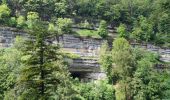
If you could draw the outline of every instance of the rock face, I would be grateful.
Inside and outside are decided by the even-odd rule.
[[[69,61],[70,66],[69,68],[71,72],[75,75],[79,75],[81,77],[89,79],[100,79],[101,77],[101,73],[102,73],[102,77],[106,76],[101,72],[99,64],[97,59],[98,57],[100,48],[104,40],[100,39],[96,39],[88,38],[77,37],[73,35],[64,34],[63,36],[60,36],[58,40],[56,39],[55,39],[52,41],[55,45],[55,43],[59,43],[61,46],[63,50],[68,51],[72,53],[77,54],[84,58],[84,57],[87,59],[74,59]],[[14,40],[15,37],[18,36],[28,37],[28,33],[27,35],[26,32],[20,31],[14,28],[6,27],[0,27],[0,47],[9,47],[13,44]],[[167,62],[170,62],[170,49],[164,49],[154,46],[150,44],[143,45],[139,44],[130,44],[134,47],[140,47],[153,52],[160,54],[161,58],[160,60]]]
[[[72,59],[72,62],[69,62],[70,67],[70,71],[76,72],[74,71],[85,72],[100,72],[100,66],[98,62],[98,59]]]
[[[160,55],[160,60],[166,62],[170,62],[170,49],[164,48],[164,49],[157,46],[155,46],[151,44],[142,44],[144,45],[140,44],[138,44],[132,43],[134,44],[130,44],[134,47],[138,47],[143,48],[149,51],[156,53]]]
[[[10,47],[11,46],[13,42],[17,35],[18,36],[22,36],[27,37],[27,34],[25,32],[17,30],[18,29],[7,27],[0,27],[0,45],[1,49],[3,47]]]
[[[65,35],[61,36],[60,35],[59,42],[64,49],[72,52],[73,53],[77,54],[81,56],[95,56],[93,57],[100,55],[98,54],[101,46],[104,41],[105,40],[99,39],[86,38],[76,37],[73,35],[63,34]]]
[[[96,59],[100,49],[100,47],[103,42],[103,40],[99,39],[93,39],[76,37],[72,35],[64,35],[59,37],[59,40],[55,39],[53,41],[54,45],[55,43],[59,43],[61,46],[63,50],[80,55],[82,57],[88,57],[92,59],[75,59],[69,60],[69,68],[70,72],[75,74],[79,74],[79,76],[85,80],[92,79],[101,79],[101,73],[103,74],[103,75],[102,79],[105,76],[104,73],[102,73],[100,69],[100,67],[97,59]],[[17,35],[18,36],[28,37],[28,34],[25,32],[18,30],[14,28],[6,27],[0,27],[0,48],[4,48],[12,46],[13,42]]]

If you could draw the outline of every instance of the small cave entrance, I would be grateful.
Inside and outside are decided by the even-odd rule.
[[[81,74],[80,72],[72,72],[71,75],[73,78],[80,78]]]
[[[90,77],[88,77],[89,72],[71,72],[71,75],[74,79],[77,78],[82,82],[91,82],[89,81],[94,80]]]

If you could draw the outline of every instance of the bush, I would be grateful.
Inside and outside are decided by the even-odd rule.
[[[19,28],[23,28],[26,24],[25,25],[25,20],[24,16],[19,16],[17,19],[17,27]]]
[[[8,24],[8,19],[10,15],[10,11],[11,12],[7,5],[6,4],[2,4],[1,6],[0,4],[0,23],[4,24]]]
[[[98,28],[98,33],[101,37],[106,38],[108,35],[107,25],[106,21],[102,20],[100,23],[99,30]]]
[[[16,20],[16,18],[15,17],[11,17],[9,20],[8,25],[12,27],[15,27],[17,23]]]
[[[0,4],[0,19],[2,19],[6,17],[9,17],[10,16],[10,12],[11,12],[7,5],[6,4],[2,4],[1,6]]]
[[[83,83],[79,84],[78,89],[80,93],[78,94],[82,95],[78,97],[80,98],[76,100],[115,100],[115,91],[112,85],[109,85],[106,80],[99,80],[101,81],[97,81],[89,83]]]
[[[32,29],[34,24],[36,23],[39,18],[39,16],[37,12],[28,12],[27,15],[27,25],[29,29]]]
[[[71,31],[71,27],[73,23],[71,19],[69,18],[58,18],[57,23],[56,21],[57,27],[58,31],[57,29],[59,35],[69,33],[71,33],[72,29]]]
[[[119,27],[118,26],[116,30],[119,35],[119,37],[127,38],[128,37],[128,33],[126,27],[126,25],[124,24],[120,24]]]

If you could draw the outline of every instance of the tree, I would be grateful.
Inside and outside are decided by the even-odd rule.
[[[8,19],[9,18],[11,11],[8,7],[7,4],[1,4],[0,7],[0,22],[2,23],[6,23],[6,20],[8,22],[7,18]]]
[[[143,41],[148,42],[152,39],[154,38],[153,35],[153,28],[152,24],[150,24],[146,18],[147,17],[139,16],[139,21],[136,21],[133,29],[132,36],[133,38],[139,41]]]
[[[15,17],[11,17],[8,22],[8,25],[11,27],[15,27],[17,23],[16,20],[16,18]]]
[[[106,38],[108,35],[107,25],[106,21],[102,20],[100,23],[99,30],[98,28],[98,33],[101,37]]]
[[[57,31],[58,35],[65,34],[67,34],[71,32],[71,28],[72,24],[73,23],[71,19],[67,18],[58,18],[56,23],[57,25]]]
[[[132,37],[135,41],[140,42],[141,41],[141,37],[143,36],[141,36],[143,32],[142,32],[141,28],[137,27],[135,27],[134,26],[133,31],[131,35],[131,39]]]
[[[78,95],[74,98],[72,99],[75,100],[116,100],[115,95],[115,91],[112,85],[108,84],[107,81],[108,80],[98,80],[94,82],[84,83],[78,83],[80,82],[75,83],[75,87],[77,91],[78,93],[79,91],[79,95]]]
[[[29,31],[30,35],[31,36],[35,38],[31,39],[28,39],[25,44],[25,48],[21,51],[23,51],[23,55],[22,59],[23,65],[19,72],[20,74],[18,77],[15,87],[11,90],[11,93],[13,93],[15,99],[58,99],[56,98],[64,99],[68,99],[71,94],[72,94],[71,90],[71,83],[68,70],[64,63],[63,59],[59,51],[59,47],[47,42],[48,39],[52,38],[53,34],[48,33],[46,24],[41,21],[37,20],[37,21],[38,22],[33,25],[32,30]]]
[[[26,22],[24,16],[19,16],[17,19],[17,27],[19,28],[23,28],[26,24]]]
[[[170,80],[170,74],[168,70],[167,72],[164,76],[163,78],[165,79],[164,83],[165,87],[163,88],[166,89],[162,92],[164,92],[163,95],[163,99],[170,99],[170,86],[169,88]]]
[[[160,17],[159,20],[158,29],[161,33],[168,34],[170,31],[169,26],[170,28],[170,21],[169,23],[170,19],[169,21],[170,14],[166,13],[160,13],[162,14],[158,17]]]
[[[113,64],[114,62],[116,69],[117,67],[120,73],[121,76],[122,74],[122,77],[127,76],[131,76],[132,73],[131,72],[132,56],[131,51],[131,47],[127,40],[123,38],[120,38],[116,39],[113,43],[113,47],[112,52]]]
[[[36,12],[28,12],[27,15],[27,25],[29,29],[32,29],[34,24],[36,24],[38,19],[39,19],[39,14]]]
[[[9,17],[11,11],[10,10],[7,5],[8,4],[3,4],[1,5],[0,6],[0,19],[7,17]]]
[[[135,72],[131,82],[130,83],[132,98],[132,99],[143,100],[149,100],[162,99],[164,98],[163,94],[164,94],[166,89],[168,85],[165,85],[166,80],[165,82],[164,74],[167,72],[161,73],[160,74],[154,66],[158,61],[158,56],[156,54],[141,50],[138,49],[138,53],[143,53],[140,55],[137,54],[136,58],[137,62],[136,67],[137,68]]]
[[[20,50],[18,48],[24,47],[23,46],[23,39],[22,39],[18,37],[15,40],[14,46],[9,48],[3,49],[0,50],[0,89],[1,87],[0,92],[0,99],[4,99],[6,96],[6,94],[9,90],[10,92],[10,89],[14,87],[16,83],[17,77],[19,75],[18,71],[22,65],[21,60],[22,54]]]
[[[62,0],[61,2],[55,3],[55,8],[54,12],[55,10],[55,15],[58,17],[65,17],[63,16],[67,14],[67,10],[68,6],[66,0]]]
[[[103,71],[106,72],[108,78],[110,83],[113,82],[112,69],[112,62],[113,64],[112,59],[111,50],[110,52],[109,47],[106,41],[102,44],[100,51],[100,57],[99,62]]]
[[[48,27],[48,31],[51,32],[55,32],[56,31],[55,27],[53,23],[49,23]]]
[[[128,38],[128,31],[127,33],[126,25],[124,24],[120,24],[118,28],[116,30],[119,35],[119,37]]]
[[[129,89],[128,90],[129,82],[130,81],[133,74],[134,69],[133,62],[133,57],[131,51],[131,47],[127,40],[123,38],[119,38],[117,39],[113,42],[112,56],[113,62],[112,72],[113,70],[113,76],[118,76],[117,80],[118,80],[117,84],[119,84],[121,88],[122,87],[124,95],[126,100],[130,97],[130,94],[128,93]]]
[[[69,13],[68,11],[68,7],[69,5],[67,0],[49,0],[51,1],[45,0],[19,0],[20,1],[15,0],[11,0],[9,3],[11,7],[11,8],[16,9],[17,9],[18,12],[26,12],[24,13],[31,12],[35,12],[39,13],[40,18],[45,21],[49,21],[51,18],[55,17],[59,18],[60,17],[65,17],[63,16]]]
[[[170,24],[168,23],[170,22],[168,17],[170,16],[169,12],[170,10],[170,5],[168,1],[169,0],[157,0],[154,2],[153,9],[154,9],[152,13],[149,18],[150,18],[151,21],[153,26],[154,26],[154,29],[155,33],[159,33],[166,34],[170,32],[169,28],[168,28]]]

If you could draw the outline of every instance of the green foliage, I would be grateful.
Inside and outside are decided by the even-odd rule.
[[[125,98],[123,99],[127,99],[129,96],[128,88],[129,86],[129,81],[133,75],[134,70],[133,61],[133,57],[131,51],[131,47],[127,40],[123,38],[117,38],[113,43],[112,56],[113,64],[112,71],[113,69],[112,74],[113,78],[116,82],[116,83],[120,85],[120,88],[119,89],[123,90],[122,93],[123,94]]]
[[[105,71],[109,80],[109,82],[115,81],[111,78],[113,78],[112,74],[113,76],[112,69],[112,62],[113,64],[111,53],[108,46],[107,42],[104,42],[101,47],[100,52],[100,57],[99,62],[103,71]]]
[[[81,58],[81,56],[77,54],[74,54],[70,52],[62,51],[64,57],[74,59]]]
[[[9,20],[8,25],[12,27],[15,27],[17,23],[16,18],[15,17],[11,17]]]
[[[34,24],[36,24],[37,20],[38,22],[39,16],[37,12],[28,12],[27,15],[27,25],[29,29],[32,29]]]
[[[146,18],[142,16],[140,16],[139,19],[139,21],[135,23],[135,25],[133,29],[132,36],[132,37],[138,41],[146,41],[147,42],[154,38],[153,35],[153,28],[152,24],[150,24]]]
[[[58,17],[62,17],[60,16],[66,15],[67,10],[67,6],[69,5],[66,5],[66,1],[64,0],[61,1],[63,2],[55,3],[55,13],[56,11],[55,15]]]
[[[15,86],[17,78],[19,74],[18,71],[21,67],[22,66],[21,59],[22,54],[17,48],[13,47],[13,48],[4,49],[0,50],[0,89],[1,87],[0,92],[0,99],[4,99],[4,98],[8,97],[9,99],[10,95],[9,98],[7,95],[7,94],[10,90],[12,88]],[[18,45],[17,41],[14,45]]]
[[[163,95],[165,86],[163,85],[164,83],[164,79],[161,74],[156,71],[156,69],[154,69],[154,66],[157,61],[157,55],[147,52],[143,52],[141,56],[140,54],[140,59],[138,58],[137,64],[137,68],[135,72],[131,82],[130,85],[132,89],[132,95],[133,99],[142,100],[152,100],[159,99],[163,98]],[[138,56],[139,58],[139,55]]]
[[[49,19],[55,16],[59,17],[63,17],[61,16],[65,15],[67,6],[65,0],[49,0],[51,1],[45,0],[25,0],[27,1],[23,0],[19,0],[19,1],[14,0],[9,3],[10,5],[11,3],[11,8],[16,9],[14,8],[18,8],[18,5],[22,10],[19,11],[23,11],[27,13],[27,12],[31,12],[30,11],[39,13],[39,17],[40,16],[42,20],[51,20]]]
[[[155,37],[155,41],[154,41],[156,45],[160,45],[165,44],[166,40],[167,35],[166,37],[166,35],[162,35],[161,33],[157,33]]]
[[[56,23],[57,25],[57,29],[58,35],[65,34],[67,34],[71,32],[71,28],[72,24],[73,23],[71,19],[67,18],[58,18]]]
[[[100,80],[98,81],[87,83],[76,84],[76,87],[75,87],[78,92],[79,92],[80,96],[78,96],[72,100],[116,100],[115,97],[115,91],[112,85],[109,85],[106,80]]]
[[[7,5],[6,3],[2,3],[0,6],[0,23],[3,24],[7,25],[6,24],[8,25],[11,25],[10,20],[11,21],[10,17],[11,11]],[[9,24],[9,23],[10,23],[10,24]]]
[[[48,31],[53,32],[55,31],[55,27],[53,23],[49,23],[48,30]]]
[[[132,73],[132,67],[131,65],[133,62],[131,51],[131,47],[127,40],[123,38],[120,38],[116,39],[113,43],[112,56],[113,62],[115,65],[115,69],[117,72],[121,72],[119,74],[124,77],[125,76],[130,76]]]
[[[112,55],[110,56],[110,52],[106,43],[102,46],[100,54],[100,59],[99,61],[102,67],[106,73],[108,78],[113,80],[111,81],[115,83],[116,96],[118,100],[124,99],[145,100],[153,100],[157,99],[168,98],[169,88],[167,87],[169,87],[167,79],[168,79],[166,72],[163,72],[163,74],[159,73],[155,68],[155,65],[158,63],[159,55],[154,53],[149,52],[142,49],[132,49],[129,44],[128,41],[123,38],[117,38],[113,43]],[[164,74],[166,74],[166,78],[165,76]],[[109,57],[111,57],[113,58],[109,58]],[[166,96],[166,97],[163,96],[167,95]]]
[[[90,28],[91,25],[90,24],[87,20],[85,20],[83,26],[83,27],[88,28]]]
[[[117,32],[119,35],[119,37],[128,38],[128,33],[126,27],[126,25],[124,24],[120,24],[116,31],[117,31]]]
[[[91,28],[93,26],[86,20],[83,22],[82,22],[76,26],[83,28]]]
[[[19,16],[17,19],[17,26],[18,28],[22,28],[26,25],[26,21],[24,17],[25,16]]]
[[[0,6],[0,20],[2,20],[2,19],[10,16],[11,11],[8,7],[7,4],[3,4],[1,5]]]
[[[102,46],[100,54],[100,64],[107,75],[110,82],[111,79],[116,88],[116,93],[120,96],[116,99],[152,100],[159,99],[169,99],[170,94],[169,81],[169,74],[163,75],[167,73],[162,71],[162,75],[154,69],[155,64],[159,63],[157,59],[159,59],[159,56],[145,51],[136,49],[133,51],[128,42],[125,38],[129,39],[129,31],[131,31],[130,38],[139,42],[153,42],[156,44],[167,47],[170,47],[170,5],[169,0],[0,0],[0,23],[19,28],[25,28],[25,23],[28,26],[30,35],[35,38],[32,40],[28,40],[25,43],[22,38],[17,38],[13,47],[8,49],[0,49],[0,99],[19,99],[23,100],[28,99],[35,100],[40,99],[83,100],[115,100],[114,91],[111,85],[104,81],[93,83],[77,83],[77,86],[73,85],[71,79],[70,79],[68,70],[62,57],[76,58],[79,56],[66,53],[62,55],[58,46],[54,46],[46,41],[47,40],[55,35],[61,35],[67,33],[71,33],[72,20],[68,18],[76,19],[85,20],[82,26],[86,28],[90,28],[91,24],[95,24],[100,20],[101,20],[98,32],[91,30],[80,30],[76,32],[81,36],[87,36],[100,38],[101,37],[106,38],[108,35],[107,24],[111,24],[111,26],[118,26],[117,31],[122,38],[119,38],[114,41],[112,50],[111,51],[106,43]],[[44,94],[42,94],[43,83],[45,87]],[[41,19],[47,22],[40,22]],[[73,86],[78,90],[74,91]],[[128,31],[126,25],[128,25]],[[49,24],[49,26],[45,25]],[[22,15],[24,16],[17,16]]]
[[[159,19],[158,29],[161,33],[168,34],[170,33],[170,28],[169,30],[170,25],[170,21],[169,17],[170,19],[170,14],[166,13],[162,13],[162,14]]]
[[[86,37],[99,38],[101,38],[101,36],[99,36],[97,31],[93,30],[81,29],[83,30],[78,30],[77,33],[79,36]]]
[[[2,19],[1,17],[1,23],[9,24],[8,23],[10,19],[7,18],[21,15],[25,15],[30,12],[37,12],[40,19],[44,20],[45,21],[50,21],[54,23],[55,22],[51,20],[63,17],[61,18],[74,18],[77,23],[77,19],[81,21],[85,21],[82,26],[88,28],[92,26],[88,23],[95,25],[97,21],[101,20],[105,20],[109,24],[112,26],[116,27],[122,23],[128,25],[128,31],[130,31],[130,35],[131,38],[140,42],[142,41],[149,42],[157,42],[154,44],[158,44],[159,38],[156,36],[160,34],[163,36],[161,38],[168,34],[170,31],[168,27],[169,27],[170,23],[169,24],[170,9],[168,0],[142,0],[144,1],[138,0],[118,0],[120,1],[114,0],[75,0],[72,1],[68,0],[49,0],[51,1],[43,0],[25,0],[13,0],[9,1],[3,0],[5,1],[1,1],[1,5],[0,16],[7,16]],[[159,45],[163,45],[168,47],[170,45],[169,44],[166,37],[165,42],[161,42]],[[101,36],[106,37],[106,33],[107,33],[105,30],[101,29],[102,32],[100,34]],[[31,23],[35,21],[27,21],[28,26],[31,27]],[[56,29],[59,31],[58,34],[63,34],[61,30],[62,29]],[[123,35],[123,37],[128,37],[126,36]],[[129,32],[124,32],[128,34]],[[17,27],[19,26],[21,25],[17,25]],[[123,27],[122,30],[123,31]]]
[[[99,30],[98,28],[98,33],[102,38],[106,38],[108,35],[107,25],[106,21],[102,20],[100,23]]]
[[[139,28],[135,27],[134,29],[133,27],[133,31],[131,37],[131,38],[135,39],[137,41],[141,41],[142,30]]]
[[[170,80],[170,75],[169,71],[166,72],[168,73],[163,76],[165,77],[161,77],[165,79],[165,82],[163,83],[164,85],[164,90],[165,90],[163,94],[163,99],[170,99],[170,86],[169,88]]]
[[[15,96],[16,99],[58,99],[58,98],[66,100],[73,94],[68,70],[64,63],[63,58],[59,51],[59,47],[51,44],[50,45],[45,42],[45,41],[49,36],[53,36],[53,34],[47,32],[48,28],[43,22],[39,21],[39,22],[34,24],[33,27],[34,28],[30,31],[30,35],[36,37],[35,40],[28,40],[23,44],[25,45],[23,49],[22,48],[23,55],[21,58],[23,65],[19,71],[20,74],[18,76],[17,83],[13,89],[10,90],[12,91],[16,91]]]
[[[27,19],[30,20],[36,20],[40,17],[39,16],[37,12],[28,12],[27,15]]]

